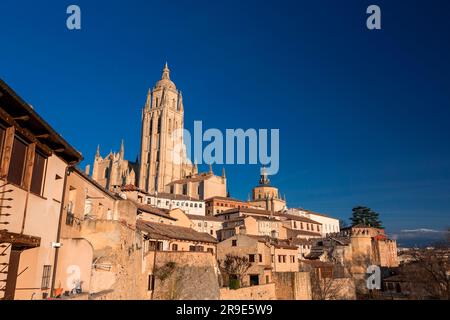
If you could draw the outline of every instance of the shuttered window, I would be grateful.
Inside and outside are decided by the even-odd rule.
[[[0,162],[2,159],[3,149],[5,134],[6,130],[1,126],[0,127]]]
[[[21,140],[17,137],[15,137],[14,140],[11,158],[8,173],[8,181],[17,185],[22,185],[22,183],[24,172],[26,157],[27,149],[27,145]]]
[[[38,152],[36,152],[34,160],[34,163],[32,177],[30,190],[34,193],[40,195],[42,194],[43,178],[44,178],[45,164],[46,160],[44,156]]]

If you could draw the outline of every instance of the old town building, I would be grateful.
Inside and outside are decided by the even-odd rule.
[[[243,280],[243,285],[253,285],[266,284],[273,281],[272,276],[274,272],[298,272],[299,268],[297,256],[297,247],[289,245],[288,243],[276,240],[269,237],[240,234],[229,238],[219,243],[217,247],[218,253],[218,260],[223,262],[228,254],[236,256],[246,256],[251,264]]]
[[[83,157],[69,144],[47,123],[38,115],[34,109],[14,92],[7,84],[0,80],[0,250],[0,298],[9,299],[42,299],[50,296],[50,291],[54,274],[55,256],[56,248],[60,245],[58,241],[61,223],[60,217],[62,209],[63,193],[67,170],[78,163]]]
[[[222,220],[216,217],[212,216],[207,216],[193,215],[187,214],[187,216],[191,221],[192,222],[191,227],[195,230],[199,232],[208,233],[217,239],[218,239],[218,233],[222,230],[223,226],[222,224],[223,222]]]
[[[322,237],[328,235],[326,234],[336,233],[340,231],[339,219],[334,218],[324,214],[315,212],[309,210],[303,209],[291,208],[287,210],[288,215],[289,214],[302,216],[315,221],[322,225],[321,232]]]
[[[214,196],[214,197],[206,199],[205,201],[206,209],[206,215],[215,215],[234,208],[247,208],[250,206],[247,202],[240,200],[228,197]]]

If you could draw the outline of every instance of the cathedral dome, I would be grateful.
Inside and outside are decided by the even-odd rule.
[[[170,79],[170,70],[169,70],[167,62],[166,63],[164,67],[161,80],[159,80],[156,84],[156,88],[160,88],[165,87],[163,88],[168,88],[176,90],[176,86]]]

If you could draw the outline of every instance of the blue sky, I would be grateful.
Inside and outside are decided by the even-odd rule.
[[[190,130],[194,120],[202,120],[204,128],[280,128],[280,172],[271,179],[286,195],[290,206],[298,206],[346,219],[355,205],[366,205],[379,212],[389,231],[419,228],[441,229],[449,225],[450,191],[450,46],[448,41],[450,26],[449,1],[355,1],[250,1],[48,1],[2,0],[0,4],[1,19],[0,76],[27,101],[72,144],[84,154],[86,164],[92,162],[97,145],[101,145],[102,155],[119,148],[121,139],[125,138],[126,156],[133,161],[139,152],[140,116],[147,90],[159,79],[164,62],[168,60],[172,78],[183,93],[185,108],[185,126]],[[258,180],[259,166],[230,166],[226,167],[231,195],[244,199]],[[70,31],[65,27],[66,7],[71,4],[80,5],[82,13],[82,31]],[[365,28],[366,7],[377,3],[382,9],[382,30],[370,31]]]

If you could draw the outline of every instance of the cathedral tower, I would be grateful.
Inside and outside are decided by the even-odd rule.
[[[177,90],[176,85],[170,80],[170,71],[166,62],[163,70],[161,79],[156,84],[153,89],[148,91],[147,100],[142,112],[142,122],[140,164],[139,177],[139,188],[150,193],[159,192],[165,192],[165,186],[172,181],[185,177],[193,173],[193,168],[192,164],[186,155],[186,150],[183,140],[182,130],[184,127],[184,109],[181,91]]]

